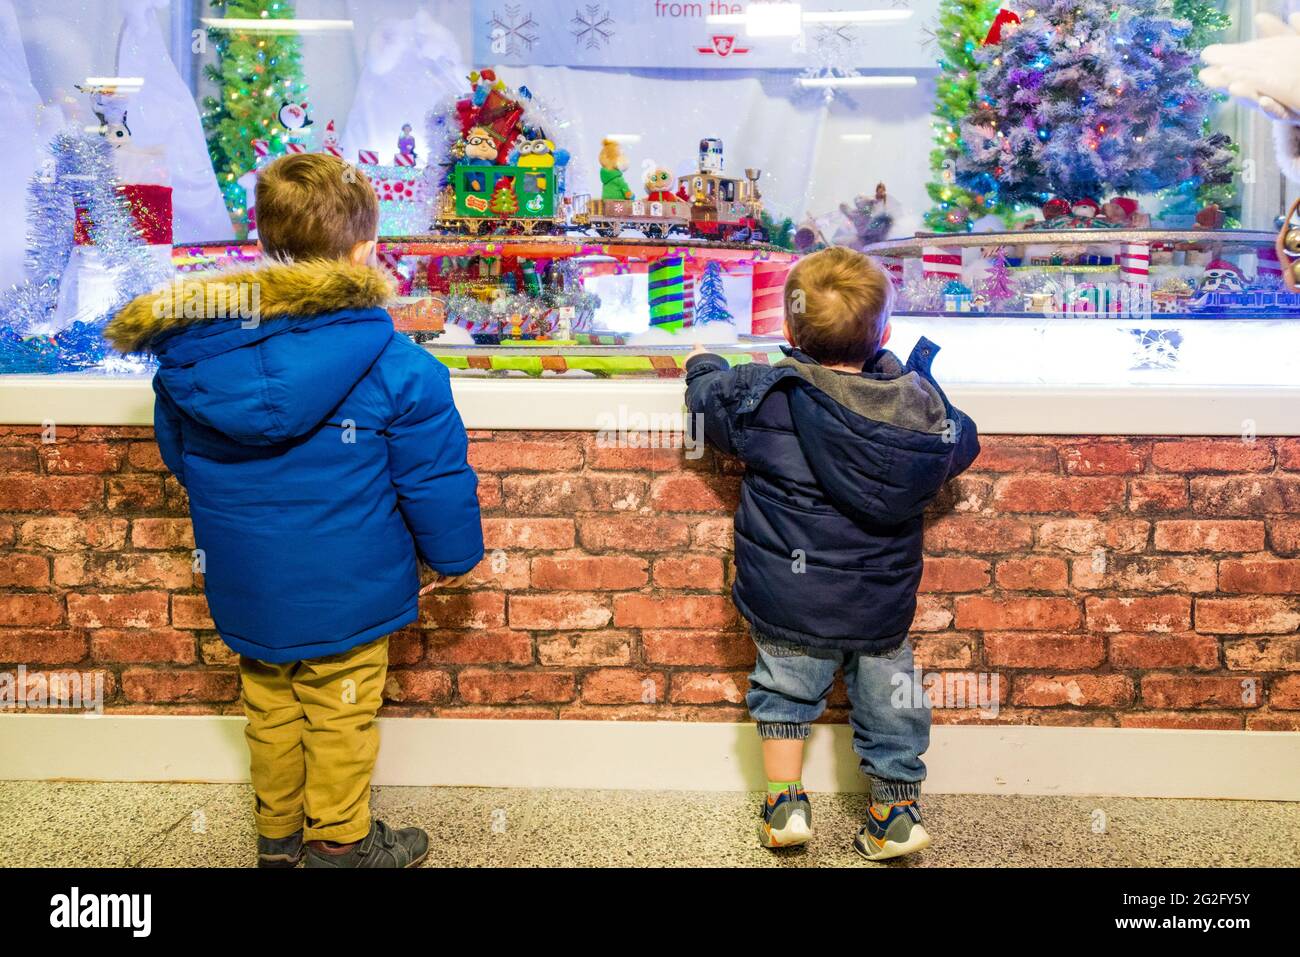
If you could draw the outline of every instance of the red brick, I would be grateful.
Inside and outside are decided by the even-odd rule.
[[[926,551],[935,553],[952,551],[964,553],[986,554],[1011,552],[1032,544],[1033,534],[1031,526],[1023,522],[1005,518],[981,518],[970,516],[948,516],[928,523],[924,533]]]
[[[1083,634],[1065,634],[1012,632],[1008,633],[990,632],[984,635],[985,659],[990,666],[1021,669],[1026,668],[1074,669],[1091,668],[1101,664],[1105,658],[1104,640],[1099,636]]]
[[[1286,710],[1300,710],[1300,675],[1288,675],[1283,677],[1273,679],[1270,683],[1269,688],[1268,701],[1271,708]]]
[[[1059,468],[1058,455],[1054,446],[1034,444],[1019,437],[993,436],[980,436],[981,452],[972,466],[973,470],[988,472],[1022,473],[1027,472],[1057,472]]]
[[[512,513],[524,515],[571,515],[577,512],[636,511],[646,500],[649,484],[641,478],[623,475],[544,473],[539,475],[508,475],[502,479],[504,507]]]
[[[1246,712],[1246,730],[1284,731],[1293,732],[1300,731],[1300,714],[1280,712]]]
[[[667,471],[684,466],[684,454],[680,444],[680,434],[671,438],[677,444],[673,447],[668,447],[667,437],[655,434],[654,438],[659,439],[661,447],[651,447],[647,445],[640,447],[603,445],[593,433],[584,437],[584,457],[588,468],[598,470]]]
[[[1196,477],[1191,479],[1193,511],[1209,515],[1252,516],[1267,514],[1284,514],[1300,512],[1300,476],[1284,475],[1261,475],[1257,476]]]
[[[50,580],[49,560],[43,556],[10,553],[0,555],[0,587],[37,588],[48,586]]]
[[[1192,599],[1181,595],[1162,595],[1149,597],[1089,597],[1085,603],[1088,630],[1113,633],[1128,632],[1160,632],[1164,633],[1183,632],[1191,628]]]
[[[498,590],[525,589],[530,585],[529,557],[524,553],[511,553],[501,549],[495,549],[487,552],[482,560],[469,574],[466,580],[465,587],[472,589]]]
[[[30,665],[63,664],[79,662],[86,657],[87,641],[83,632],[63,630],[9,629],[0,629],[0,662],[24,663]]]
[[[388,662],[390,667],[396,667],[410,665],[423,661],[425,654],[426,637],[429,633],[416,627],[408,626],[390,635],[388,641]]]
[[[458,679],[459,697],[467,703],[482,704],[555,703],[571,701],[576,697],[574,674],[560,672],[497,671],[469,669],[461,672]]]
[[[435,704],[445,704],[452,699],[452,676],[446,671],[431,669],[395,668],[389,670],[386,677],[384,689],[384,697],[386,701],[398,703]]]
[[[655,510],[663,512],[689,512],[734,511],[738,499],[740,481],[738,477],[676,472],[655,479],[650,489],[650,504]]]
[[[1080,675],[1031,675],[1017,681],[1011,696],[1012,703],[1019,706],[1040,707],[1070,706],[1075,707],[1127,707],[1132,703],[1134,691],[1132,680],[1123,675]]]
[[[1219,439],[1187,439],[1155,443],[1152,453],[1152,464],[1161,471],[1197,474],[1212,472],[1268,471],[1273,465],[1273,449],[1267,440],[1244,441],[1240,439],[1223,438]]]
[[[74,429],[59,427],[58,434],[60,441],[104,442],[131,439],[153,439],[154,433],[152,426],[82,426]]]
[[[1142,670],[1157,668],[1185,668],[1210,670],[1218,667],[1219,642],[1211,636],[1186,633],[1182,634],[1115,634],[1109,640],[1109,660],[1115,667]]]
[[[1277,458],[1279,467],[1285,470],[1300,470],[1300,438],[1277,438]]]
[[[173,595],[172,600],[172,625],[177,628],[197,630],[213,630],[215,626],[211,618],[205,596],[201,595]]]
[[[67,598],[69,623],[75,626],[91,628],[158,628],[166,626],[168,618],[168,596],[166,592],[150,591],[139,591],[123,594],[70,594]]]
[[[579,518],[578,523],[578,534],[583,547],[591,551],[617,550],[639,552],[674,551],[686,545],[690,536],[690,526],[683,519],[633,516],[600,516]]]
[[[1065,562],[1059,558],[1040,556],[1008,559],[998,562],[995,575],[997,583],[1001,588],[1017,591],[1060,591],[1067,587],[1067,567]]]
[[[476,471],[513,473],[523,471],[563,472],[580,468],[583,460],[582,451],[576,442],[554,442],[512,441],[506,438],[488,442],[474,442],[469,445],[468,462]]]
[[[190,664],[196,660],[195,637],[192,633],[165,629],[135,630],[116,630],[104,629],[93,632],[91,640],[91,658],[102,662],[125,663]]]
[[[129,669],[122,672],[121,681],[124,695],[129,701],[166,703],[179,702],[214,702],[235,701],[238,696],[238,680],[236,672],[223,670],[175,670]]]
[[[533,658],[531,638],[524,632],[508,630],[484,630],[460,632],[439,629],[427,633],[426,644],[427,661],[437,664],[469,664],[492,663],[532,664]]]
[[[1190,499],[1187,482],[1181,478],[1134,478],[1129,483],[1129,511],[1138,514],[1147,515],[1164,514],[1184,511],[1189,507]]]
[[[478,475],[477,496],[481,510],[486,511],[498,508],[502,505],[503,499],[501,484],[499,477],[492,475]]]
[[[81,511],[101,506],[104,498],[104,480],[97,476],[67,476],[20,475],[0,478],[0,507],[7,511],[32,512]]]
[[[661,588],[721,591],[724,586],[724,571],[722,559],[715,555],[687,553],[658,559],[654,562],[653,575],[655,584]]]
[[[136,518],[131,523],[131,542],[135,548],[155,550],[174,549],[184,549],[191,550],[195,547],[192,524],[189,519],[169,518]]]
[[[155,475],[131,474],[111,477],[107,479],[107,508],[113,512],[123,512],[146,511],[160,508],[164,504],[163,486],[161,478]]]
[[[663,594],[653,595],[625,594],[614,596],[614,621],[616,626],[656,629],[677,628],[691,629],[728,627],[737,619],[730,599],[720,595],[675,595]]]
[[[1061,457],[1066,474],[1074,475],[1123,475],[1143,472],[1146,465],[1146,450],[1141,444],[1122,442],[1085,442],[1061,447]]]
[[[916,611],[911,627],[913,632],[931,632],[948,630],[953,625],[954,617],[950,598],[932,593],[918,595]]]
[[[134,442],[130,444],[127,458],[133,469],[140,471],[167,472],[167,467],[162,459],[159,448],[155,442]]]
[[[607,598],[599,593],[561,593],[552,595],[511,595],[509,602],[509,622],[511,628],[543,630],[600,629],[610,624],[611,614]]]
[[[189,588],[193,582],[192,559],[188,554],[160,553],[133,554],[129,553],[77,553],[54,556],[54,582],[66,586],[80,586],[133,588],[142,586],[175,589]]]
[[[920,636],[913,639],[914,659],[917,666],[925,670],[936,669],[969,668],[974,660],[974,639],[970,636],[959,633],[940,633]]]
[[[1093,559],[1079,558],[1073,560],[1071,579],[1075,588],[1086,590],[1156,591],[1203,592],[1215,592],[1217,576],[1215,561],[1209,558],[1130,555],[1118,553],[1105,555],[1102,570],[1097,572]]]
[[[25,627],[46,626],[62,623],[64,615],[62,603],[58,597],[45,594],[11,594],[0,596],[0,625],[9,625]]]
[[[1228,593],[1283,594],[1300,594],[1300,560],[1226,560],[1219,563],[1219,589]]]
[[[575,527],[572,519],[562,518],[488,518],[483,520],[485,549],[552,550],[572,548],[575,543]]]
[[[673,666],[739,667],[752,665],[755,657],[754,645],[747,632],[706,630],[697,631],[683,630],[649,630],[642,631],[642,647],[645,661],[650,664]]]
[[[1000,478],[995,487],[993,504],[1000,510],[1011,513],[1072,513],[1095,514],[1122,507],[1124,502],[1125,482],[1121,477],[1083,478],[1028,475],[1014,475]]]
[[[615,591],[635,589],[647,585],[649,578],[647,561],[642,558],[624,555],[599,556],[581,555],[557,555],[533,558],[531,566],[531,584],[537,590],[570,590]]]
[[[927,510],[927,517],[934,519],[950,513],[965,514],[979,514],[988,510],[993,496],[994,482],[991,478],[967,473],[945,484]]]
[[[667,682],[663,673],[629,668],[602,668],[590,671],[582,678],[581,700],[591,704],[655,704],[664,700]]]
[[[1272,550],[1279,555],[1300,556],[1300,519],[1274,519],[1269,525],[1269,533]]]
[[[8,447],[0,447],[0,473],[9,474],[18,472],[37,473],[40,469],[40,460],[36,448]]]
[[[231,649],[219,637],[203,637],[199,636],[200,658],[205,664],[224,666],[238,666],[240,656]]]
[[[1127,728],[1167,729],[1182,730],[1240,730],[1243,724],[1241,715],[1205,712],[1164,712],[1146,711],[1119,714],[1120,727]]]
[[[679,672],[672,675],[671,681],[670,700],[677,704],[708,704],[723,703],[738,704],[744,701],[748,685],[747,674],[743,672],[721,672],[707,673]]]
[[[500,592],[448,592],[436,590],[420,598],[419,624],[425,628],[470,629],[491,629],[505,627],[505,595]]]
[[[1171,520],[1155,522],[1154,544],[1157,550],[1176,552],[1255,552],[1265,549],[1265,524],[1260,521],[1207,520]]]
[[[25,547],[37,547],[60,551],[70,551],[83,548],[103,550],[119,550],[125,545],[129,524],[126,519],[103,519],[60,517],[40,517],[23,521],[18,532],[18,540]]]
[[[1262,696],[1262,685],[1258,678],[1150,674],[1141,679],[1141,695],[1143,704],[1155,710],[1182,710],[1206,708],[1217,709],[1242,709],[1259,707]]]
[[[1197,598],[1195,609],[1195,631],[1211,634],[1287,634],[1300,630],[1300,610],[1294,600],[1285,598]]]
[[[120,444],[54,443],[40,446],[40,455],[46,472],[51,475],[112,473],[119,470],[124,457],[125,448]]]
[[[920,592],[955,592],[978,591],[987,587],[990,580],[990,566],[988,561],[964,557],[935,557],[925,559],[921,582],[919,588]]]
[[[1081,624],[1081,616],[1077,603],[1071,599],[1046,597],[994,598],[983,596],[964,596],[956,599],[956,628],[963,629],[992,631],[1013,630],[1051,631],[1075,629]]]
[[[1052,519],[1043,522],[1038,528],[1037,535],[1038,547],[1056,549],[1077,553],[1090,553],[1099,548],[1125,552],[1140,552],[1145,549],[1150,530],[1150,523],[1140,520],[1120,519],[1108,521],[1100,521],[1092,519]]]
[[[734,548],[734,522],[732,517],[726,518],[705,518],[695,521],[692,528],[692,539],[695,547],[711,548],[729,551]]]
[[[1227,668],[1233,670],[1277,671],[1300,671],[1300,635],[1228,640],[1223,642],[1224,663]]]
[[[631,663],[634,638],[633,633],[620,631],[579,631],[579,632],[539,634],[536,639],[539,664],[544,665],[563,666],[618,665]]]

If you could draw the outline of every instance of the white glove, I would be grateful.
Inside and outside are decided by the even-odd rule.
[[[1293,13],[1287,23],[1272,14],[1262,13],[1255,16],[1257,39],[1231,44],[1213,44],[1202,50],[1202,59],[1207,65],[1198,75],[1207,86],[1224,90],[1233,96],[1258,107],[1275,121],[1300,125],[1300,13]]]

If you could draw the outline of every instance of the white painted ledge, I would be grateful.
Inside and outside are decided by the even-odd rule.
[[[958,384],[946,387],[951,400],[974,418],[983,434],[1066,435],[1240,435],[1251,429],[1259,436],[1300,436],[1300,386],[1201,386],[1155,385],[1136,387]],[[614,422],[680,422],[684,389],[682,380],[604,380],[573,378],[480,378],[453,376],[453,392],[468,429],[595,430]],[[153,396],[149,379],[75,375],[0,375],[0,424],[113,425],[152,425]]]
[[[738,791],[762,789],[764,779],[754,726],[736,723],[380,718],[382,744],[374,781],[380,785]],[[959,793],[1300,800],[1300,734],[1286,732],[942,725],[933,728],[926,787],[929,793]],[[242,782],[249,780],[243,718],[226,716],[104,716],[7,714],[0,716],[0,777],[10,780],[57,780]],[[812,791],[857,791],[866,785],[851,749],[849,727],[817,725],[810,738],[804,781]]]

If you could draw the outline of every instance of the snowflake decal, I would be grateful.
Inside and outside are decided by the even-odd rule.
[[[858,49],[858,37],[856,28],[849,24],[822,23],[818,26],[813,36],[809,51],[813,63],[799,75],[804,79],[824,79],[856,77],[860,75],[855,63]],[[816,88],[823,102],[828,105],[839,96],[846,96],[833,86]]]
[[[493,52],[500,53],[508,57],[517,57],[531,50],[538,37],[536,31],[538,24],[531,13],[521,13],[521,6],[506,4],[503,14],[493,10],[491,18],[488,22]]]
[[[589,4],[577,10],[570,22],[575,25],[570,31],[575,38],[575,43],[589,49],[597,48],[608,43],[614,34],[613,27],[615,23],[607,9],[597,5]]]

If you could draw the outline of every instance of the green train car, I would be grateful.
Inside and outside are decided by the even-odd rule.
[[[506,165],[462,165],[454,167],[449,200],[439,219],[448,225],[462,225],[472,232],[490,224],[508,225],[517,223],[524,232],[549,231],[556,221],[556,170],[550,167],[526,167]]]

